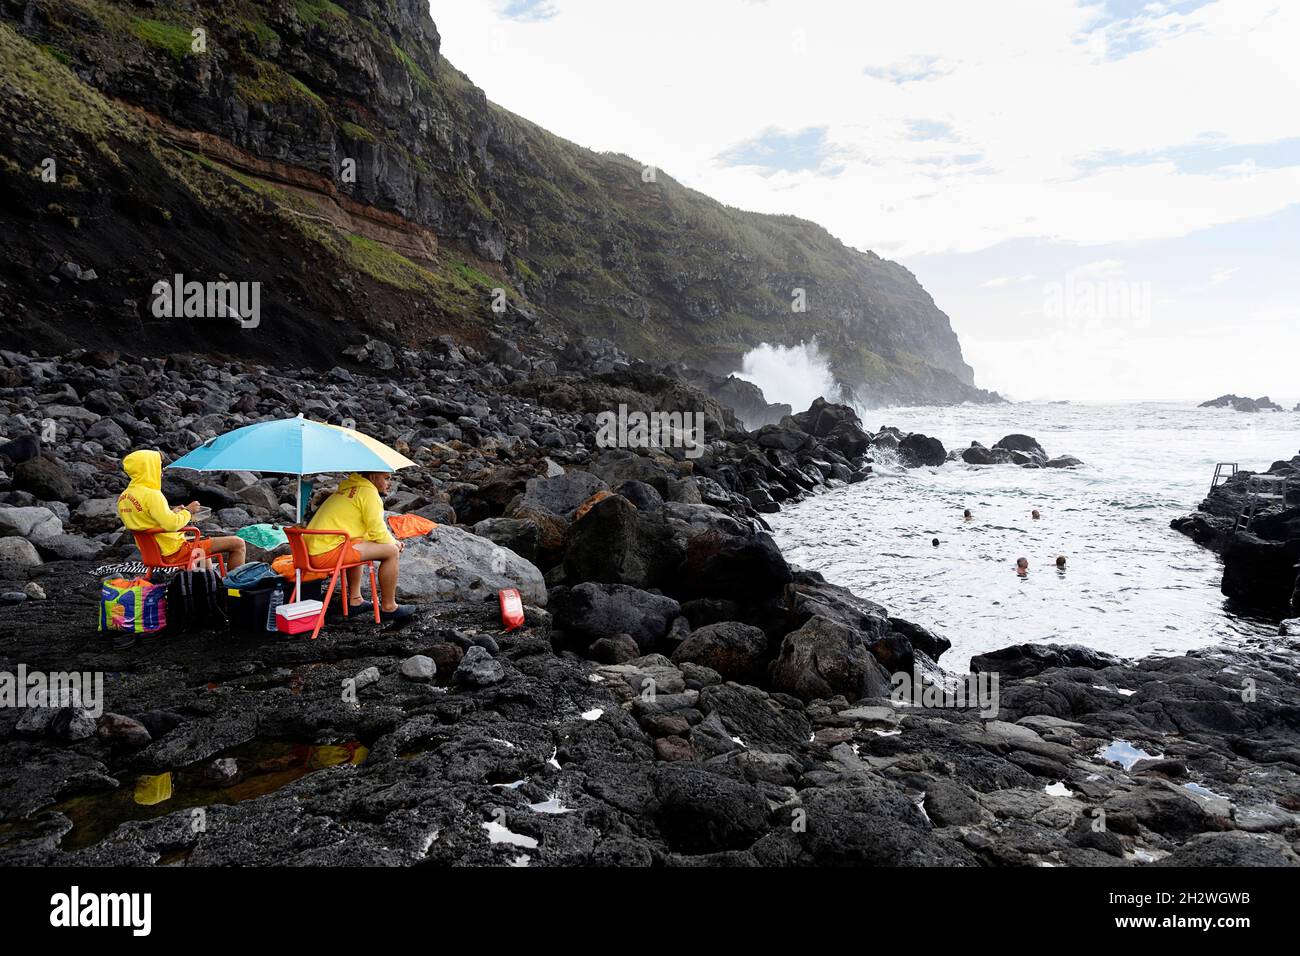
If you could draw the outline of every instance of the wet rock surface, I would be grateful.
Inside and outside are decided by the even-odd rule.
[[[1296,638],[1254,648],[1219,648],[1129,663],[1052,647],[1003,651],[998,719],[982,720],[973,711],[900,706],[887,699],[888,685],[825,681],[824,696],[788,694],[780,678],[739,684],[706,665],[656,653],[611,665],[556,646],[561,638],[545,618],[505,635],[491,603],[435,603],[400,629],[333,620],[317,641],[211,632],[151,638],[124,652],[86,626],[96,586],[80,569],[48,566],[41,580],[64,596],[51,617],[26,604],[8,608],[0,670],[77,668],[105,673],[104,716],[97,720],[74,711],[0,711],[0,861],[11,864],[514,864],[526,852],[529,865],[1137,865],[1154,861],[1199,865],[1296,865],[1300,836],[1300,761],[1294,705],[1300,692]],[[727,657],[756,648],[750,630],[712,628],[695,643]],[[283,746],[285,756],[252,761],[249,748]],[[448,646],[463,652],[458,665],[430,667]],[[851,664],[870,654],[835,645]],[[163,776],[171,796],[152,804]],[[555,799],[566,813],[533,809]]]
[[[381,381],[356,373],[333,384],[287,369],[246,390],[259,371],[196,360],[101,362],[90,381],[82,359],[0,356],[17,383],[0,391],[7,448],[46,469],[45,482],[0,480],[1,593],[24,599],[0,602],[0,672],[77,670],[103,674],[102,714],[76,706],[0,708],[0,862],[25,864],[744,865],[1133,865],[1168,859],[1294,864],[1300,812],[1296,639],[1129,663],[1075,647],[1021,646],[983,656],[976,668],[1001,680],[991,712],[891,702],[894,674],[919,672],[953,686],[940,664],[947,640],[786,561],[762,524],[764,508],[868,477],[868,456],[907,438],[888,430],[867,434],[849,408],[822,402],[749,433],[720,405],[698,457],[679,448],[605,449],[596,442],[595,402],[645,386],[675,394],[653,370],[617,362],[550,404],[520,397],[542,392],[545,369],[508,365],[520,391],[494,361],[460,347],[441,353],[458,377],[406,374]],[[93,390],[111,390],[131,445],[151,444],[174,456],[219,431],[302,407],[328,421],[345,417],[422,464],[401,474],[387,507],[431,516],[440,526],[407,548],[422,613],[399,626],[334,615],[318,640],[214,631],[141,637],[129,648],[94,630],[100,566],[135,559],[104,506],[124,485],[107,445],[87,433],[103,417],[67,411],[101,401]],[[257,474],[167,475],[167,494],[218,509],[241,509],[248,518],[285,522],[293,489]],[[509,585],[525,591],[526,626],[503,633],[494,589]],[[47,417],[57,426],[51,442],[27,440]]]
[[[1259,613],[1277,619],[1300,614],[1300,454],[1290,459],[1274,462],[1266,472],[1256,473],[1241,469],[1213,488],[1195,512],[1174,519],[1170,526],[1221,555],[1225,564],[1221,591],[1244,611]],[[1258,489],[1274,497],[1256,499],[1251,516],[1252,478]]]

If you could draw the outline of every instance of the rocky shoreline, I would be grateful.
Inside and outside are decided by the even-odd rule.
[[[1241,609],[1274,617],[1300,616],[1300,503],[1284,508],[1264,501],[1248,527],[1244,519],[1248,509],[1249,485],[1257,473],[1241,470],[1211,490],[1195,512],[1172,520],[1171,527],[1221,555],[1225,566],[1221,591]],[[1289,483],[1289,503],[1300,500],[1300,453],[1291,459],[1274,462],[1264,475]]]
[[[479,351],[445,340],[420,353],[353,356],[398,368],[373,379],[361,365],[321,372],[82,352],[51,359],[1,351],[0,590],[14,596],[0,611],[0,672],[81,670],[105,673],[105,714],[96,720],[74,709],[0,709],[0,862],[13,864],[756,865],[1294,865],[1300,862],[1300,676],[1295,638],[1127,662],[1079,647],[1021,646],[972,660],[976,674],[999,678],[995,720],[969,707],[905,706],[891,698],[893,674],[924,675],[947,689],[958,680],[939,665],[948,641],[786,561],[765,531],[762,516],[800,498],[869,479],[873,449],[933,446],[892,430],[865,432],[851,409],[822,402],[748,432],[728,408],[675,373],[574,347],[555,358],[532,358],[502,342]],[[92,630],[100,567],[133,557],[105,507],[122,485],[116,464],[123,450],[145,443],[174,455],[249,420],[296,413],[355,424],[421,463],[403,474],[389,506],[440,522],[403,557],[403,588],[425,611],[397,630],[337,620],[314,642],[210,632],[153,638],[121,651]],[[288,518],[289,486],[251,474],[169,478],[168,494],[212,505],[218,526]],[[702,413],[704,442],[657,449],[602,448],[596,436],[601,409]],[[526,628],[503,635],[493,592],[518,585],[528,601]],[[164,778],[169,799],[142,798]],[[1004,447],[1041,466],[1034,450]]]

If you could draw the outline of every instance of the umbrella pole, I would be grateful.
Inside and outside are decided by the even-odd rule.
[[[296,483],[296,499],[297,503],[296,512],[296,523],[301,526],[302,516],[302,477],[300,474]],[[302,572],[300,568],[295,568],[295,600],[300,600],[301,594]]]

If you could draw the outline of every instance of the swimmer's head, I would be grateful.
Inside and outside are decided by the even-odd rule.
[[[931,540],[932,546],[936,548],[940,546],[940,541],[937,537]]]
[[[1028,569],[1029,564],[1026,558],[1022,557],[1017,560],[1016,564],[1017,570],[1024,571]]]
[[[1038,509],[1034,509],[1032,512],[1032,519],[1036,520],[1040,519],[1041,515]]]
[[[970,509],[965,509],[964,514],[964,518],[968,520],[972,517],[972,513]]]
[[[1056,558],[1056,567],[1059,569],[1065,569],[1067,561],[1065,556],[1061,555]]]

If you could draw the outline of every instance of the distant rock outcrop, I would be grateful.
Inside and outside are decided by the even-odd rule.
[[[1270,614],[1300,613],[1300,515],[1295,488],[1300,485],[1300,454],[1289,460],[1275,461],[1265,473],[1279,489],[1286,486],[1288,507],[1280,508],[1274,499],[1264,501],[1247,525],[1239,518],[1249,512],[1251,480],[1257,473],[1242,470],[1214,488],[1194,513],[1174,519],[1170,526],[1220,554],[1224,560],[1223,593],[1244,607]]]
[[[1227,394],[1202,403],[1197,407],[1204,408],[1225,408],[1230,407],[1240,412],[1285,411],[1283,407],[1270,400],[1268,396],[1253,399],[1232,394]],[[1296,410],[1300,410],[1299,405]]]

